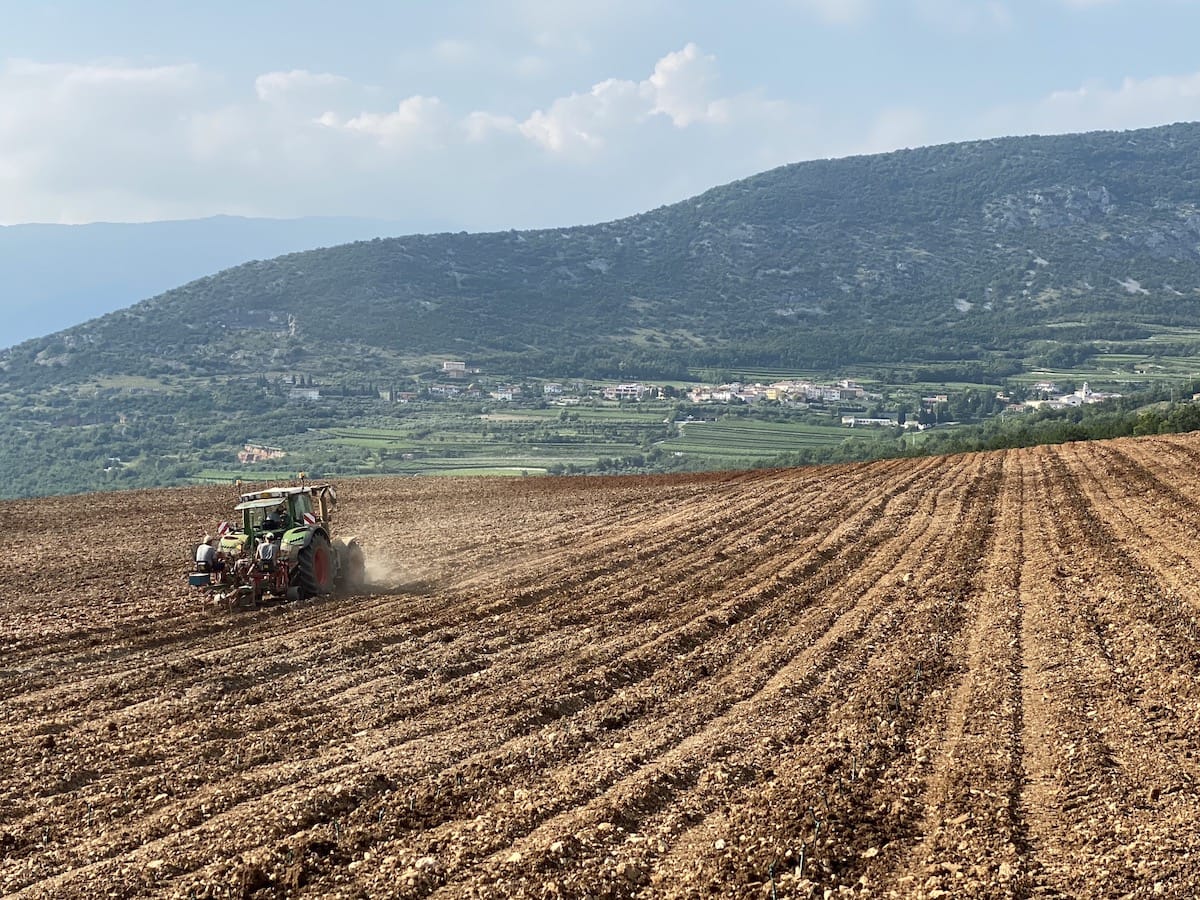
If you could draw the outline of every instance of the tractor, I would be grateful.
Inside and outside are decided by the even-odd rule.
[[[330,539],[330,524],[337,493],[331,484],[308,485],[302,482],[300,486],[274,487],[242,494],[234,511],[241,514],[241,522],[222,522],[216,531],[219,538],[213,564],[189,575],[189,582],[234,605],[248,603],[255,606],[267,595],[299,600],[340,591],[351,592],[361,589],[365,582],[365,556],[355,537]]]

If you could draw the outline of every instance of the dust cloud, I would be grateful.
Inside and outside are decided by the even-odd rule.
[[[368,552],[366,554],[366,580],[368,589],[373,593],[425,592],[436,579],[436,573],[428,567],[390,555]]]

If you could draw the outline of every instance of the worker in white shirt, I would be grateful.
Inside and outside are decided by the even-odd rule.
[[[212,572],[217,570],[217,559],[215,545],[215,539],[210,535],[205,534],[196,549],[195,556],[196,572]]]
[[[256,550],[256,559],[263,569],[268,570],[272,569],[278,556],[278,547],[276,535],[267,531],[261,538]]]

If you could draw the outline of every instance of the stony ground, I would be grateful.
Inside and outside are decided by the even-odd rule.
[[[233,612],[201,605],[182,580],[196,537],[228,514],[233,489],[166,491],[0,503],[7,538],[0,579],[0,894],[24,897],[677,897],[1196,896],[1200,891],[1200,438],[1185,436],[779,472],[647,479],[393,480],[343,482],[340,533],[358,533],[371,559],[371,593]]]

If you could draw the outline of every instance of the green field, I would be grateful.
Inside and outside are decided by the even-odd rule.
[[[661,422],[675,408],[673,403],[651,401],[622,406],[614,402],[592,405],[557,406],[544,408],[501,408],[479,415],[482,421],[543,423],[554,422],[573,422],[615,424],[652,424]]]
[[[806,448],[835,446],[854,436],[849,429],[841,427],[769,422],[740,418],[705,422],[680,423],[679,436],[662,441],[658,446],[661,450],[672,454],[698,458],[715,464],[750,459],[767,459]]]
[[[802,412],[778,410],[764,417],[749,409],[733,413],[724,404],[704,408],[702,415],[679,420],[681,409],[676,402],[620,403],[592,401],[570,406],[471,405],[432,404],[397,409],[393,418],[313,429],[289,441],[286,465],[321,478],[337,474],[455,475],[492,474],[528,475],[561,472],[641,470],[650,465],[660,470],[707,468],[743,468],[807,450],[829,450],[850,441],[872,441],[884,433],[877,429],[852,430],[830,423],[833,417],[823,414],[823,422],[801,421]],[[241,476],[253,479],[279,477],[280,461],[254,468],[211,466],[197,474],[198,481],[223,482]]]
[[[1110,389],[1117,390],[1131,386],[1143,389],[1150,385],[1200,378],[1200,358],[1131,354],[1100,354],[1089,358],[1085,366],[1060,369],[1039,369],[1013,376],[1008,381],[1028,385],[1043,381],[1062,382],[1074,382],[1077,386],[1086,381],[1096,390]]]

